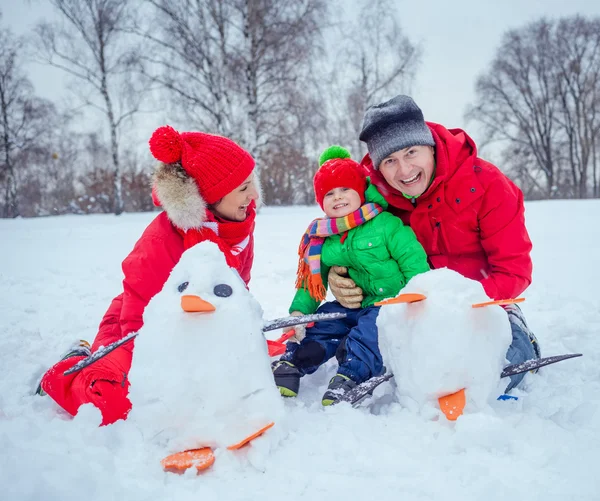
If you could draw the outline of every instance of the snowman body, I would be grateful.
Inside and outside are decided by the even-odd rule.
[[[137,424],[146,438],[160,442],[172,451],[203,447],[219,447],[233,445],[279,418],[283,410],[279,393],[274,383],[265,339],[262,330],[262,310],[234,269],[228,267],[222,254],[214,243],[203,242],[186,251],[173,270],[162,291],[151,300],[144,314],[144,325],[136,339],[130,379],[130,397],[133,407],[130,416]],[[189,312],[182,309],[182,296],[198,297],[215,308],[209,312]]]
[[[377,321],[381,351],[387,369],[394,373],[395,391],[398,397],[411,399],[421,408],[427,405],[437,406],[437,398],[465,389],[467,400],[466,410],[480,409],[501,393],[506,384],[500,380],[500,373],[506,362],[505,356],[512,339],[508,314],[499,306],[490,306],[483,308],[473,308],[471,304],[489,301],[480,283],[466,278],[456,272],[445,268],[430,271],[413,277],[400,293],[419,293],[426,296],[425,300],[409,304],[396,304],[382,307]]]

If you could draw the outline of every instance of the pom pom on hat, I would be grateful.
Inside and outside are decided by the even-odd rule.
[[[351,159],[351,156],[347,149],[340,146],[335,145],[324,150],[319,159],[320,167],[314,176],[313,183],[316,201],[323,209],[323,200],[326,194],[332,189],[342,187],[353,189],[359,194],[361,200],[361,204],[365,202],[366,179],[366,174],[362,167],[355,161]]]
[[[351,155],[349,151],[341,146],[334,145],[329,147],[323,151],[319,158],[319,166],[321,166],[327,161],[336,158],[351,158]]]
[[[174,163],[180,161],[182,157],[183,147],[183,141],[181,135],[174,129],[167,125],[155,130],[149,141],[150,150],[155,159],[161,162],[168,164]]]

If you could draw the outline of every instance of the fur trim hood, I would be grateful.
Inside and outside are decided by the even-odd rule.
[[[200,229],[205,219],[207,205],[200,193],[196,183],[185,171],[179,162],[168,164],[160,162],[157,166],[153,175],[153,188],[160,204],[166,212],[169,219],[175,226],[183,230],[188,230],[193,228]]]

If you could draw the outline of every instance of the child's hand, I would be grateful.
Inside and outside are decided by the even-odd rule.
[[[299,343],[305,338],[306,334],[306,327],[305,323],[300,325],[293,326],[295,333],[288,341]],[[303,312],[295,311],[290,314],[290,316],[300,316],[304,315]]]

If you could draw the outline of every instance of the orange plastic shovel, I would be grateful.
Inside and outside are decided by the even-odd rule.
[[[268,352],[270,357],[281,355],[286,352],[286,346],[285,342],[291,338],[294,335],[295,331],[293,328],[283,333],[281,337],[276,340],[267,340]],[[314,326],[314,322],[311,322],[305,325],[308,328]]]
[[[448,420],[455,421],[463,412],[466,402],[465,388],[463,388],[457,392],[444,396],[438,398],[438,401],[440,408]]]
[[[477,303],[472,305],[473,308],[479,308],[488,306],[493,305],[505,305],[521,303],[521,302],[525,301],[525,297],[519,297],[521,298],[507,299],[506,299],[491,301],[481,303]]]
[[[276,340],[267,340],[268,350],[269,356],[272,357],[277,356],[283,354],[286,350],[286,346],[285,342],[289,339],[294,335],[295,331],[294,329],[290,329],[284,333],[281,337]]]
[[[170,455],[161,460],[161,464],[164,470],[173,473],[182,474],[188,469],[194,466],[198,472],[208,469],[216,461],[212,450],[209,446],[204,448],[194,449],[176,453]],[[238,443],[227,447],[228,450],[235,450],[239,449],[261,435],[270,428],[274,426],[274,421],[267,425],[255,433],[247,437]]]
[[[394,298],[389,299],[381,301],[374,303],[375,306],[382,306],[391,304],[410,303],[418,302],[426,299],[425,295],[417,293],[403,293]]]
[[[165,471],[182,474],[190,467],[195,466],[198,472],[202,471],[210,467],[214,463],[215,459],[211,448],[205,447],[206,448],[194,449],[172,454],[164,458],[161,463]]]
[[[238,443],[227,447],[228,450],[235,450],[239,449],[261,435],[270,428],[274,426],[274,422],[270,423],[255,433],[247,437]]]

